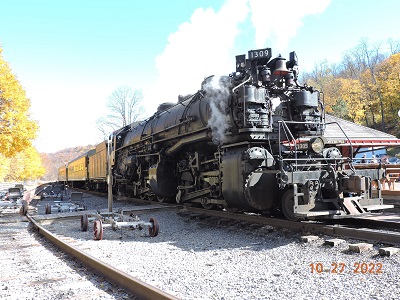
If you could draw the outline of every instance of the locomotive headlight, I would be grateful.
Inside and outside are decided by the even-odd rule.
[[[321,153],[323,151],[324,147],[325,144],[323,139],[321,137],[318,137],[311,139],[309,143],[309,148],[311,149],[316,153]]]

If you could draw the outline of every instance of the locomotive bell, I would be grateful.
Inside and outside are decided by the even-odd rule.
[[[278,58],[275,63],[275,68],[273,72],[274,75],[284,75],[288,74],[289,70],[286,67],[286,60],[283,58]]]

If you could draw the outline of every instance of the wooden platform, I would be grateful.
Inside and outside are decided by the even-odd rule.
[[[393,190],[382,190],[381,193],[384,200],[399,200],[400,202],[400,189],[395,189]],[[373,195],[375,195],[376,197],[377,193],[376,190],[373,190]]]

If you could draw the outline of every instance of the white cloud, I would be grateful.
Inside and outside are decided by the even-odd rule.
[[[215,11],[211,8],[204,9],[200,8],[196,9],[188,22],[181,24],[176,32],[172,33],[168,38],[168,43],[162,54],[156,58],[156,64],[159,74],[159,78],[156,90],[145,92],[152,99],[160,99],[160,101],[152,103],[151,108],[153,112],[157,103],[170,101],[176,102],[179,95],[183,95],[193,93],[200,89],[201,81],[209,75],[226,74],[227,70],[232,70],[233,66],[231,52],[236,38],[239,33],[238,24],[246,19],[248,12],[247,0],[227,0],[219,11]]]
[[[303,25],[302,20],[306,15],[320,14],[327,8],[330,3],[330,0],[281,0],[249,0],[251,12],[251,21],[256,31],[255,36],[255,43],[258,48],[262,48],[266,46],[267,39],[273,37],[276,42],[275,48],[282,49],[286,48],[290,39],[296,36],[297,29]]]

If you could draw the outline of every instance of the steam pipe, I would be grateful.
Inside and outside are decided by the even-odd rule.
[[[233,93],[240,87],[251,80],[252,77],[250,75],[249,78],[237,86],[232,89],[232,93]]]
[[[182,138],[175,144],[169,148],[165,150],[165,154],[168,156],[172,156],[184,146],[188,144],[191,144],[211,139],[212,135],[211,136],[211,132],[207,131],[203,132],[201,132],[195,135],[188,136],[184,138]]]

